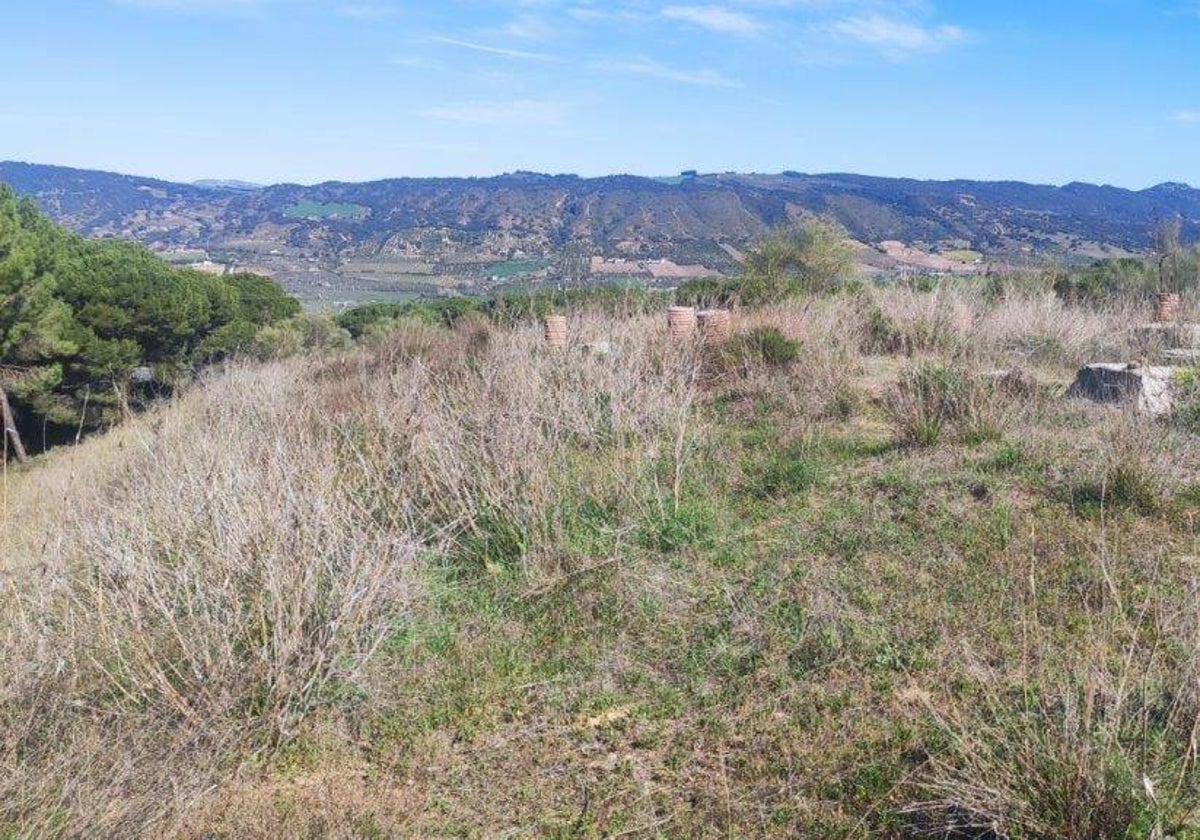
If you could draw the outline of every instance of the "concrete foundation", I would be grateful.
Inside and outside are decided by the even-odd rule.
[[[1067,392],[1068,398],[1085,398],[1095,402],[1132,405],[1139,411],[1154,415],[1168,414],[1172,408],[1171,379],[1174,368],[1167,366],[1144,366],[1119,363],[1089,364],[1080,369],[1074,382]]]

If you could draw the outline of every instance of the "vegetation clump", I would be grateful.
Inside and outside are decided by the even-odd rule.
[[[746,256],[743,275],[737,288],[738,300],[747,305],[756,305],[778,301],[797,294],[829,291],[848,276],[853,266],[853,251],[844,230],[833,221],[826,219],[812,219],[797,227],[779,232],[756,245]]]
[[[799,342],[788,338],[775,326],[757,326],[737,336],[732,346],[732,352],[746,356],[755,362],[772,367],[780,367],[794,363],[800,358],[802,346]]]
[[[538,321],[547,315],[571,309],[594,308],[616,315],[633,316],[663,309],[669,299],[668,293],[636,287],[602,285],[596,286],[499,293],[489,298],[461,296],[394,303],[370,303],[348,309],[337,315],[337,323],[356,340],[373,328],[380,330],[399,321],[413,321],[433,326],[455,327],[462,319],[483,316],[498,324],[507,326]]]
[[[8,186],[0,185],[0,369],[4,370],[2,384],[29,428],[52,426],[95,428],[115,421],[139,395],[131,386],[130,372],[139,367],[151,367],[155,380],[166,386],[198,365],[243,351],[260,328],[299,314],[299,305],[272,280],[252,274],[217,276],[174,268],[138,246],[116,241],[89,241],[62,231],[42,216],[30,199],[18,199]]]
[[[1160,224],[1155,232],[1155,253],[1153,258],[1123,257],[1103,258],[1082,269],[1055,272],[1053,287],[1056,293],[1067,302],[1097,304],[1122,300],[1144,300],[1156,292],[1190,293],[1200,288],[1200,244],[1184,245],[1181,241],[1181,220],[1175,217]]]
[[[976,375],[960,364],[944,364],[936,362],[922,362],[908,367],[902,374],[891,402],[892,415],[901,438],[920,446],[935,446],[949,433],[954,433],[967,440],[978,440],[995,436],[994,413],[996,390],[981,382]]]

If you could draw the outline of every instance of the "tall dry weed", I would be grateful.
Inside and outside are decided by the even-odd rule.
[[[577,333],[607,343],[603,353],[549,351],[532,328],[495,333],[467,326],[454,333],[409,330],[382,337],[372,351],[319,362],[298,359],[257,367],[230,366],[172,405],[140,419],[127,438],[128,453],[101,484],[75,483],[62,501],[62,521],[44,543],[41,574],[3,592],[0,703],[0,826],[30,826],[32,833],[125,835],[169,830],[215,779],[255,753],[291,739],[317,709],[352,706],[370,697],[361,672],[377,647],[421,610],[429,567],[466,560],[469,573],[499,557],[540,585],[574,569],[558,550],[562,501],[584,495],[609,500],[619,508],[611,528],[636,517],[640,506],[676,504],[696,439],[696,348],[647,336],[649,321],[618,322],[586,314],[576,322]]]

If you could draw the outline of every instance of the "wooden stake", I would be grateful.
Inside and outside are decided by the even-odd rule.
[[[0,387],[0,413],[2,417],[5,432],[12,443],[15,454],[19,462],[24,463],[28,461],[28,456],[18,432],[6,392],[3,387]]]

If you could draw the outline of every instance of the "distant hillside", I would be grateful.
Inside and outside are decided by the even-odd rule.
[[[91,232],[124,225],[139,214],[160,212],[165,207],[187,203],[199,204],[211,196],[209,192],[200,187],[125,175],[59,167],[2,162],[0,166],[0,181],[6,182],[19,194],[32,196],[55,221],[66,224],[82,232]]]
[[[261,188],[241,182],[208,181],[190,185],[95,171],[6,162],[0,164],[0,179],[36,199],[57,219],[86,232],[127,232],[150,238],[159,236],[199,245],[215,237],[245,235],[264,225],[285,224],[302,230],[326,226],[328,220],[291,219],[287,211],[303,203],[363,208],[357,217],[339,219],[339,230],[355,242],[382,241],[405,230],[443,227],[468,231],[504,231],[544,238],[557,244],[580,239],[599,245],[627,240],[652,242],[666,238],[741,240],[804,211],[834,214],[856,237],[871,243],[890,239],[929,244],[955,239],[989,251],[1018,244],[1048,247],[1076,240],[1136,249],[1149,246],[1149,229],[1164,216],[1182,215],[1193,234],[1200,232],[1200,191],[1181,184],[1164,184],[1141,192],[1079,183],[1058,187],[1009,182],[921,181],[842,174],[706,175],[673,180],[618,176],[589,179],[522,173],[479,179],[397,179],[355,184],[283,185]]]
[[[1200,236],[1200,191],[1179,183],[1138,191],[1076,183],[1060,187],[1008,182],[935,182],[841,174],[705,174],[659,179],[628,176],[593,178],[518,173],[489,178],[392,179],[374,182],[263,186],[226,182],[181,184],[118,174],[18,163],[0,163],[0,180],[33,197],[57,221],[89,235],[131,238],[161,249],[203,249],[236,261],[256,263],[297,283],[312,275],[326,285],[354,274],[350,262],[376,258],[424,260],[433,268],[410,269],[461,277],[461,265],[577,252],[642,259],[667,258],[729,271],[737,248],[805,213],[831,214],[859,240],[873,244],[895,240],[930,251],[968,249],[1001,259],[1034,252],[1084,257],[1150,248],[1154,226],[1166,217],[1182,217],[1185,239]],[[361,276],[390,269],[373,264],[362,269]],[[281,255],[294,262],[275,266]]]

